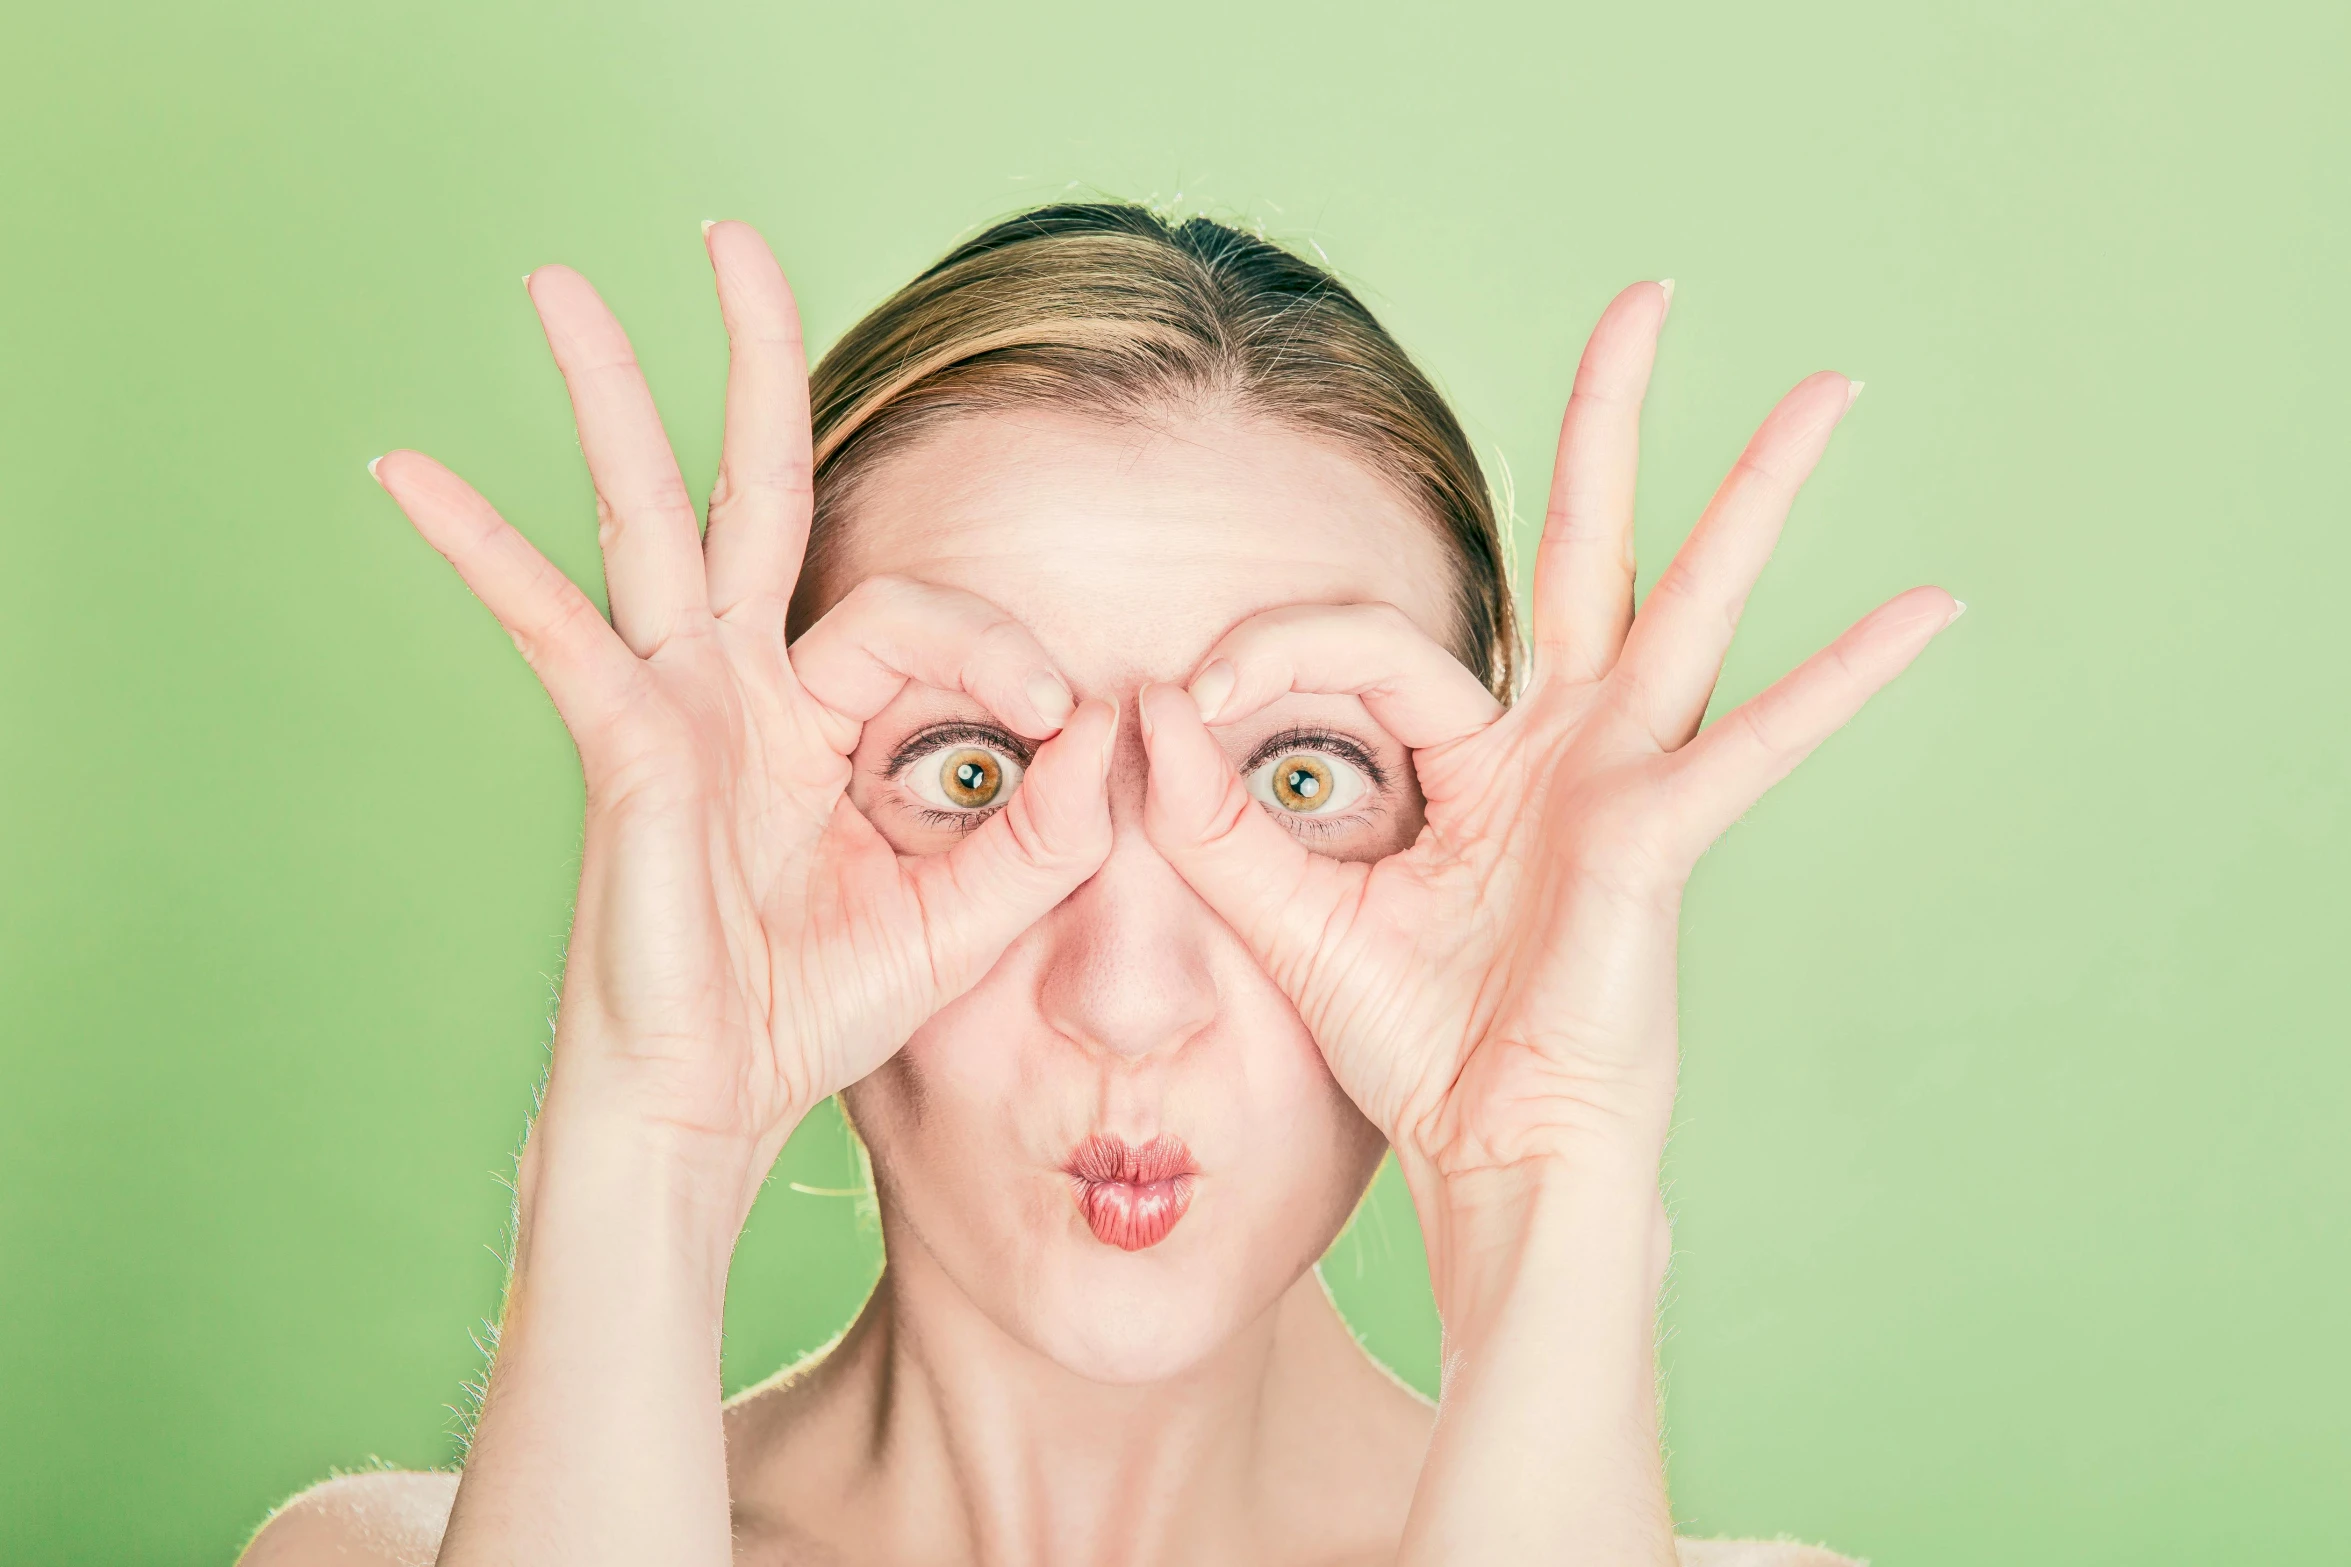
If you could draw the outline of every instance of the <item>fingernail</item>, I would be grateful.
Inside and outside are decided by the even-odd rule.
[[[1658,280],[1658,285],[1663,293],[1665,301],[1664,315],[1669,317],[1672,306],[1676,287],[1676,280],[1669,278]]]
[[[1154,729],[1147,697],[1149,687],[1145,686],[1137,694],[1136,718],[1147,747],[1153,738]]]
[[[382,482],[378,473],[379,464],[385,459],[380,455],[369,460],[365,466],[369,477],[380,485]]]
[[[1857,380],[1849,382],[1846,407],[1849,409],[1862,393],[1867,383]]]
[[[1945,623],[1946,627],[1966,613],[1968,606],[1965,601],[1954,599],[1954,606]]]
[[[1065,683],[1049,672],[1039,671],[1032,674],[1025,683],[1025,693],[1040,716],[1057,728],[1066,722],[1075,706],[1074,698]]]
[[[701,231],[706,238],[716,225],[717,220],[703,219],[701,223]]]
[[[1212,723],[1228,701],[1237,683],[1237,672],[1230,662],[1221,658],[1211,662],[1195,679],[1189,690],[1204,723]]]
[[[527,272],[522,275],[521,280],[527,292],[529,290],[533,273]]]
[[[1113,702],[1111,722],[1103,742],[1101,758],[1101,772],[1106,777],[1112,765],[1115,754],[1119,728],[1120,710],[1117,704]]]

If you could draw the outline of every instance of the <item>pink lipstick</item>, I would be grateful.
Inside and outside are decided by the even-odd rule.
[[[1182,1140],[1163,1135],[1139,1146],[1097,1133],[1080,1144],[1064,1168],[1072,1178],[1077,1204],[1099,1241],[1133,1252],[1156,1244],[1165,1238],[1187,1210],[1198,1170]]]

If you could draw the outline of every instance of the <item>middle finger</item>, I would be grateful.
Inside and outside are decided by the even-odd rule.
[[[580,441],[597,492],[601,543],[613,625],[634,653],[646,658],[691,621],[709,613],[699,533],[694,509],[626,334],[585,278],[565,266],[546,266],[535,270],[526,281],[573,404]]]

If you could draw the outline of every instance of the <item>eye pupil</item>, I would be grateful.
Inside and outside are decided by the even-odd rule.
[[[1309,812],[1319,809],[1331,792],[1331,775],[1328,767],[1317,759],[1302,756],[1285,759],[1275,771],[1273,777],[1273,792],[1277,803],[1291,812]]]
[[[1003,782],[1002,766],[992,754],[983,750],[967,748],[951,752],[944,760],[941,771],[941,785],[948,799],[958,806],[974,809],[990,805],[1001,791]]]

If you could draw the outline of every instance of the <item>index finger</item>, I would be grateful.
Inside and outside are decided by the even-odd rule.
[[[859,584],[789,648],[790,665],[802,689],[833,713],[859,727],[882,711],[909,682],[967,693],[1024,736],[1042,739],[1059,733],[1077,706],[1069,687],[1031,632],[1005,612],[972,593],[900,577],[876,576]]]
[[[698,521],[627,335],[586,279],[566,266],[552,265],[536,269],[525,281],[572,399],[580,442],[599,500],[599,529],[614,627],[637,656],[647,657],[708,607]]]
[[[1436,747],[1484,729],[1502,713],[1499,701],[1456,656],[1420,629],[1402,610],[1387,604],[1287,606],[1253,615],[1228,632],[1212,650],[1189,686],[1205,723],[1229,725],[1289,692],[1356,696],[1380,726],[1413,751]]]

